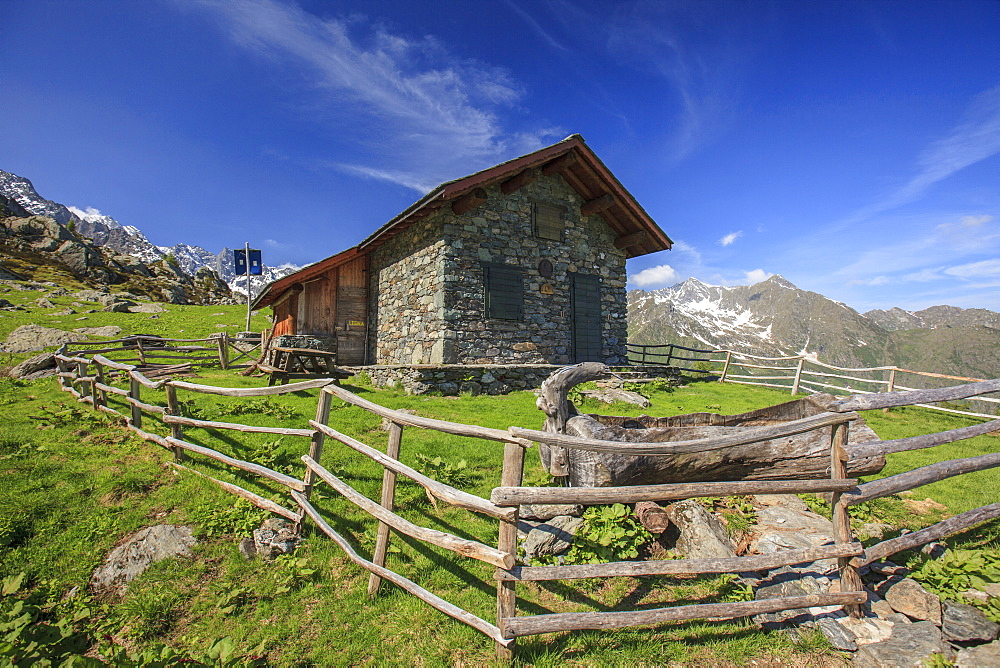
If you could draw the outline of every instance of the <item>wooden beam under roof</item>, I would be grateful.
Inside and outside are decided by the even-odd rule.
[[[452,204],[452,210],[456,215],[460,215],[486,202],[487,198],[487,191],[483,188],[476,188],[455,200]]]
[[[514,176],[502,182],[500,185],[501,192],[506,195],[510,194],[529,184],[535,180],[537,176],[537,172],[531,167],[520,172]]]
[[[618,237],[614,242],[615,248],[623,250],[630,246],[642,244],[649,240],[649,236],[647,232],[642,230],[633,233]]]
[[[542,171],[543,175],[550,176],[565,171],[576,163],[578,159],[575,152],[571,151],[555,159],[543,166]]]
[[[617,202],[616,198],[610,193],[606,193],[588,201],[581,205],[580,210],[581,214],[585,216],[601,212],[615,205]]]

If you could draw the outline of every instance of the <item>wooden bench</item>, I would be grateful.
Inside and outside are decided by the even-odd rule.
[[[287,384],[289,379],[326,378],[334,378],[336,383],[353,375],[349,372],[336,366],[336,352],[302,348],[293,348],[273,346],[268,352],[267,359],[258,365],[258,369],[270,375],[268,385],[271,386],[280,380],[279,384]]]

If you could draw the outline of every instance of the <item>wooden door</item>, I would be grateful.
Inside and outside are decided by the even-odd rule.
[[[602,354],[600,279],[596,276],[581,274],[570,274],[571,302],[571,333],[574,363],[589,361],[603,361]]]
[[[362,365],[366,363],[366,349],[368,321],[367,258],[362,257],[340,266],[337,294],[337,363],[343,365]]]

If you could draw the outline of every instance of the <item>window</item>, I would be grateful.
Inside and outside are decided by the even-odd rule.
[[[533,229],[535,236],[544,239],[561,241],[564,227],[564,209],[559,206],[537,202],[533,206]]]
[[[487,318],[518,320],[523,319],[523,283],[522,272],[518,269],[507,265],[483,263],[485,312]]]

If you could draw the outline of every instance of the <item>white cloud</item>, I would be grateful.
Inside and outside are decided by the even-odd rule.
[[[740,231],[732,232],[726,235],[719,239],[717,243],[724,247],[733,244],[737,239],[743,235],[743,231],[741,229]]]
[[[966,279],[980,278],[1000,278],[1000,259],[991,259],[982,261],[964,264],[951,267],[944,270],[944,273]]]
[[[630,281],[639,287],[660,286],[664,286],[678,282],[679,276],[675,269],[669,265],[660,265],[645,269],[636,274],[631,277]]]
[[[745,272],[745,283],[751,285],[766,280],[774,275],[773,273],[768,273],[761,269],[750,270]]]
[[[258,55],[295,69],[289,77],[308,81],[322,102],[312,106],[338,118],[342,136],[352,135],[370,151],[378,165],[339,165],[346,170],[399,184],[423,193],[432,185],[537,148],[562,134],[560,129],[546,128],[516,133],[502,126],[497,108],[517,104],[524,95],[523,87],[502,69],[454,55],[433,37],[412,38],[369,26],[356,16],[350,21],[318,17],[285,0],[187,0],[214,12],[233,41]]]
[[[986,214],[980,215],[972,215],[962,216],[959,221],[962,226],[969,227],[978,227],[982,225],[994,221],[994,216]]]
[[[86,209],[81,210],[80,208],[73,206],[68,206],[67,209],[76,216],[82,219],[89,217],[94,217],[103,215],[99,210],[93,207],[86,207]]]

